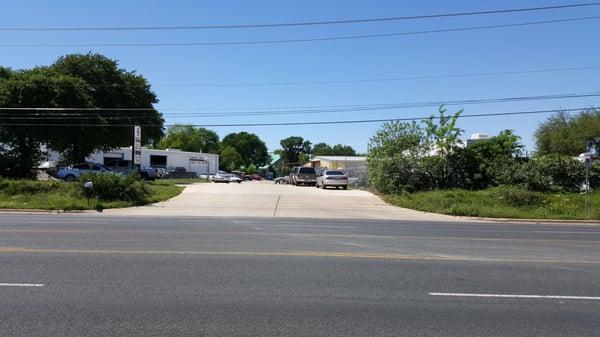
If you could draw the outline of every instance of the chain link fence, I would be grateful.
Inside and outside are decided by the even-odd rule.
[[[367,166],[362,166],[358,167],[350,167],[346,168],[345,172],[348,177],[349,185],[354,188],[361,189],[369,189],[369,184],[367,172]]]

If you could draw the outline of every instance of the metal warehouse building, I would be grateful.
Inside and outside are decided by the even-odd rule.
[[[183,167],[189,172],[194,172],[198,175],[214,175],[219,169],[219,155],[215,154],[195,152],[188,152],[175,149],[159,150],[155,149],[141,148],[141,167],[155,167],[164,168],[170,170],[176,167]],[[132,158],[132,151],[131,147],[124,147],[104,152],[100,151],[90,155],[87,159],[88,162],[98,163],[109,167],[124,168],[130,167]],[[59,161],[59,155],[55,151],[48,154],[49,160]]]

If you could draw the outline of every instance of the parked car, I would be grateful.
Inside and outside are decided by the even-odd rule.
[[[252,180],[256,180],[259,181],[263,179],[259,174],[252,174],[251,176]]]
[[[296,178],[300,168],[302,168],[299,166],[297,166],[293,168],[291,173],[288,176],[288,182],[291,184],[296,185]]]
[[[316,173],[314,168],[310,167],[299,167],[295,173],[294,174],[294,180],[293,184],[297,186],[302,185],[315,185],[316,183]]]
[[[231,171],[230,175],[231,174],[236,175],[238,177],[243,180],[251,180],[251,176],[247,175],[245,172],[239,171]]]
[[[277,184],[289,184],[289,177],[287,176],[282,176],[284,177],[279,177],[274,179],[274,183]]]
[[[319,188],[321,187],[325,189],[330,186],[337,188],[347,189],[348,185],[348,178],[343,171],[337,170],[331,170],[325,169],[320,171],[316,179],[316,187]]]
[[[231,173],[230,175],[229,173],[229,181],[233,183],[241,183],[243,181],[241,177],[236,174]]]
[[[194,172],[189,172],[183,167],[175,167],[174,169],[167,172],[164,176],[164,178],[174,179],[185,178],[197,178],[197,174]]]
[[[216,183],[230,183],[230,177],[228,173],[224,171],[219,171],[212,177],[212,181]]]
[[[60,168],[57,172],[57,178],[62,179],[66,181],[73,181],[78,180],[81,175],[87,173],[95,173],[93,174],[102,173],[108,173],[115,174],[112,170],[105,166],[100,164],[86,163],[82,163],[78,164],[75,164]]]
[[[146,168],[140,168],[139,173],[141,177],[145,180],[148,180],[153,181],[153,180],[161,178],[164,174],[165,173],[164,169],[160,168],[148,167],[144,167]]]

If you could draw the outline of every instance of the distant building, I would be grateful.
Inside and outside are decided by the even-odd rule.
[[[481,141],[490,139],[490,137],[488,134],[482,133],[476,133],[471,135],[470,139],[467,139],[466,141],[466,145],[468,146],[476,143]]]
[[[307,165],[316,169],[323,168],[335,169],[339,169],[346,170],[350,168],[361,168],[366,166],[366,157],[362,156],[314,156]]]
[[[141,153],[141,167],[155,167],[170,170],[176,167],[183,167],[189,172],[194,172],[199,175],[208,174],[215,174],[219,169],[219,155],[215,154],[183,151],[176,149],[159,150],[155,149],[142,148]],[[131,147],[122,147],[105,152],[99,151],[94,153],[86,158],[86,162],[98,163],[117,170],[126,170],[131,167],[132,153]],[[54,151],[48,151],[48,161],[60,162],[60,155]]]

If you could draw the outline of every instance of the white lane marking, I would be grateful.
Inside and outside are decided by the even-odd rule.
[[[496,298],[517,298],[540,299],[562,299],[585,300],[600,300],[600,297],[586,296],[568,296],[546,295],[529,295],[507,294],[481,294],[459,293],[429,293],[429,295],[434,296],[464,297],[473,297]]]
[[[45,284],[41,284],[25,283],[0,283],[0,286],[11,287],[41,287],[45,286]]]
[[[600,233],[600,232],[579,231],[559,231],[543,230],[541,231],[530,231],[533,233],[548,233],[567,234],[594,234],[599,235]]]

